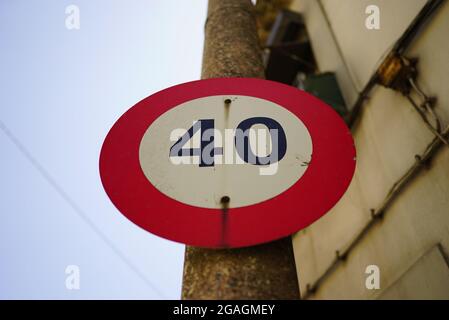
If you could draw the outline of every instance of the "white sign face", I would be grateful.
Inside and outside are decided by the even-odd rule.
[[[268,100],[246,96],[226,96],[217,95],[192,100],[179,105],[164,113],[151,124],[142,138],[139,150],[139,159],[144,174],[154,187],[167,196],[188,205],[218,209],[222,207],[222,200],[225,196],[229,201],[228,208],[242,207],[268,200],[284,192],[303,176],[311,160],[313,149],[312,140],[308,130],[300,119],[288,110]]]

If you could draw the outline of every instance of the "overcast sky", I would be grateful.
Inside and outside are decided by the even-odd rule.
[[[118,212],[105,194],[99,178],[98,159],[103,139],[114,122],[130,107],[145,97],[169,86],[198,79],[200,75],[204,24],[207,2],[203,0],[114,0],[55,1],[1,0],[0,5],[0,144],[1,148],[0,169],[0,298],[74,299],[141,298],[155,299],[180,297],[184,246],[156,237],[134,225]],[[80,30],[66,29],[66,6],[74,4],[80,9]],[[69,290],[66,286],[66,268],[70,265],[78,266],[80,273],[80,290]]]

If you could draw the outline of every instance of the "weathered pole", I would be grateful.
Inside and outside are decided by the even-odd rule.
[[[292,246],[291,236],[271,243],[250,247],[235,249],[208,249],[192,247],[187,247],[185,254],[182,295],[182,299],[299,299],[299,291]],[[264,71],[253,11],[253,6],[249,0],[209,0],[208,11],[205,27],[205,40],[203,60],[202,78],[231,77],[251,77],[264,78]]]

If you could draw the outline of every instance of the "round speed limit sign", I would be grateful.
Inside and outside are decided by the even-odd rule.
[[[281,238],[300,230],[319,218],[332,208],[345,192],[352,178],[355,168],[355,150],[351,134],[340,116],[331,108],[316,98],[295,88],[266,80],[243,78],[225,78],[194,81],[169,88],[144,99],[126,112],[114,125],[105,139],[100,156],[100,174],[106,192],[117,208],[129,219],[144,229],[162,237],[190,245],[206,247],[237,247],[253,245]]]

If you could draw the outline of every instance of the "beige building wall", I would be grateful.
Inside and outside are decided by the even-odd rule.
[[[343,252],[371,219],[371,209],[378,208],[395,182],[416,162],[415,155],[421,155],[434,137],[407,100],[400,93],[378,86],[371,92],[369,101],[364,104],[359,123],[353,130],[357,153],[357,170],[348,191],[338,204],[323,218],[294,236],[294,250],[302,296],[314,299],[381,299],[424,298],[449,299],[449,273],[448,264],[449,242],[449,147],[441,147],[428,167],[419,172],[385,211],[385,217],[373,226],[353,248],[346,259],[329,272],[321,282],[314,294],[307,295],[307,285],[312,286],[336,259],[336,251]],[[291,6],[291,10],[303,12],[314,52],[320,71],[335,71],[348,106],[352,105],[386,53],[415,17],[426,1],[419,0],[294,0]],[[449,42],[447,36],[449,29],[449,2],[445,2],[404,55],[408,57],[420,57],[418,82],[427,94],[437,96],[438,100],[435,110],[442,120],[443,128],[449,124]],[[381,30],[368,30],[365,26],[365,7],[373,4],[380,8]],[[365,268],[370,265],[377,265],[380,269],[380,290],[370,290],[365,287]]]

